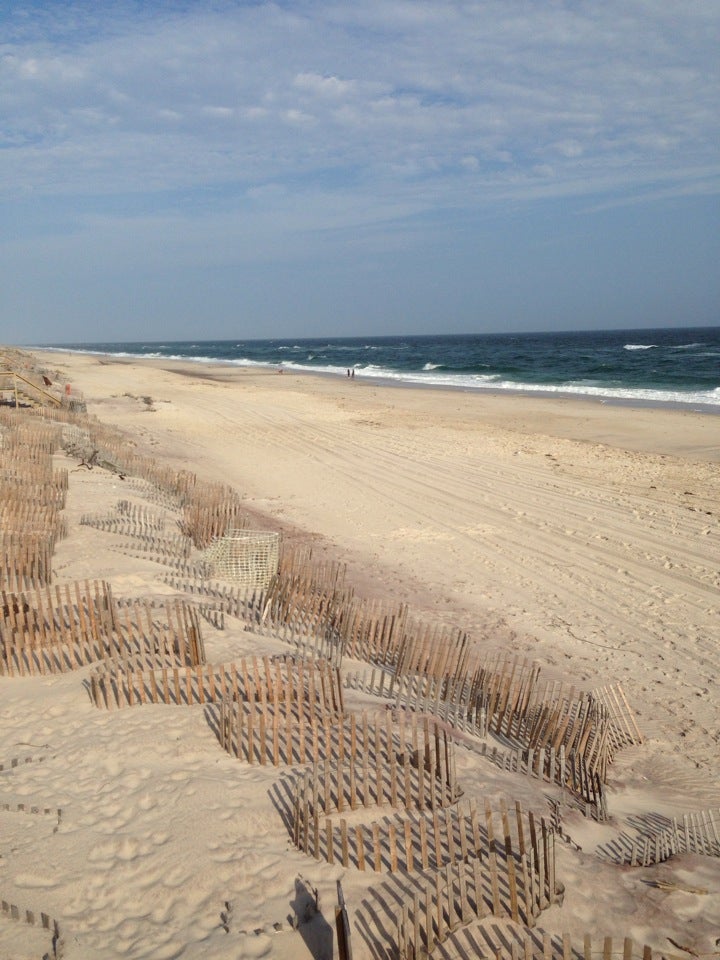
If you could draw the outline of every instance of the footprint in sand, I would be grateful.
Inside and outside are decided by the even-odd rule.
[[[267,935],[263,934],[258,935],[252,934],[248,934],[243,937],[238,945],[239,949],[238,958],[248,958],[248,960],[255,960],[255,958],[261,958],[269,955],[272,947],[272,941]]]

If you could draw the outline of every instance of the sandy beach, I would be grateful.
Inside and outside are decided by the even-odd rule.
[[[89,414],[131,436],[138,454],[234,487],[259,529],[280,530],[289,541],[312,544],[314,556],[347,564],[347,581],[360,596],[406,605],[420,618],[466,631],[478,656],[504,652],[537,662],[545,676],[587,691],[620,683],[645,740],[616,753],[607,784],[608,821],[600,823],[568,809],[556,844],[557,872],[566,893],[537,917],[537,927],[553,935],[629,937],[665,956],[720,957],[720,858],[686,851],[644,869],[616,863],[609,852],[617,838],[695,811],[714,811],[720,832],[720,643],[720,418],[700,413],[587,402],[382,386],[375,382],[160,360],[145,361],[32,350],[37,366],[83,395]],[[1,677],[0,763],[22,756],[34,761],[1,772],[0,897],[58,919],[66,958],[332,957],[336,880],[341,880],[351,919],[353,960],[393,956],[381,937],[389,922],[372,905],[377,876],[308,858],[292,846],[272,798],[279,771],[240,764],[221,750],[201,711],[154,704],[115,712],[98,711],[74,673],[37,677]],[[117,596],[165,597],[173,594],[151,561],[113,551],[103,534],[79,523],[82,514],[108,512],[127,493],[120,477],[56,453],[55,462],[68,468],[67,537],[58,542],[53,559],[54,583],[96,578],[109,581]],[[472,747],[458,745],[458,773],[466,797],[516,799],[529,809],[547,807],[548,784],[493,767]],[[231,659],[241,641],[247,653],[282,652],[282,643],[229,626],[205,634],[211,663]],[[44,931],[0,917],[0,957],[35,957],[48,949]],[[482,925],[471,926],[433,951],[432,957],[481,957]],[[306,937],[289,922],[311,887],[319,891],[321,909]],[[54,811],[20,817],[19,803]]]

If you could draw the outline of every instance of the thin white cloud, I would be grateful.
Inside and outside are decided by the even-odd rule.
[[[230,118],[234,115],[234,111],[231,107],[222,106],[206,105],[202,107],[202,112],[208,116],[213,118],[222,119]]]
[[[588,194],[599,188],[603,164],[624,169],[627,189],[652,167],[663,182],[715,157],[717,85],[716,51],[707,4],[684,7],[681,16],[673,3],[613,2],[599,5],[505,2],[463,2],[363,3],[285,8],[268,5],[242,7],[193,5],[189,14],[130,17],[122,4],[108,21],[76,11],[70,41],[52,42],[60,28],[57,18],[37,12],[18,40],[4,45],[0,80],[6,148],[1,161],[7,191],[30,188],[36,193],[95,193],[203,188],[232,181],[250,186],[287,178],[325,177],[334,170],[334,190],[343,179],[386,176],[441,177],[448,198],[464,186],[452,179],[467,155],[476,158],[477,196],[490,195],[499,156],[522,178],[554,179],[559,195],[584,172]]]
[[[313,73],[301,73],[296,75],[293,81],[294,86],[299,89],[321,97],[335,99],[343,98],[354,93],[357,85],[354,81],[342,80],[334,76],[323,76]]]

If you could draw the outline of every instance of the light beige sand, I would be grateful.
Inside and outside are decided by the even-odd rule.
[[[304,531],[330,557],[344,559],[359,593],[407,601],[418,614],[464,627],[482,649],[505,646],[539,659],[546,673],[589,687],[621,680],[648,742],[617,757],[608,793],[612,821],[600,828],[572,815],[565,827],[583,850],[558,849],[566,902],[540,917],[545,930],[621,934],[671,950],[668,937],[707,957],[720,952],[720,863],[713,858],[681,856],[648,871],[620,869],[599,859],[595,853],[643,814],[669,815],[720,805],[720,701],[718,697],[720,576],[720,418],[692,413],[615,407],[600,404],[382,387],[369,382],[157,361],[119,361],[80,355],[35,352],[45,367],[58,371],[85,395],[91,414],[131,431],[141,453],[152,454],[237,488],[269,520]],[[51,817],[20,818],[5,812],[0,865],[0,896],[31,903],[59,918],[69,935],[66,957],[298,957],[314,955],[287,923],[298,873],[320,886],[326,920],[333,924],[334,880],[340,876],[354,909],[373,879],[306,861],[293,850],[268,795],[278,773],[246,769],[222,753],[207,726],[193,712],[154,707],[100,715],[78,691],[77,677],[2,681],[2,761],[20,753],[48,756],[0,780],[1,797],[64,808],[58,832]],[[103,576],[129,595],[163,591],[151,564],[113,554],[94,531],[76,526],[80,513],[110,507],[124,493],[116,476],[83,470],[73,474],[68,509],[72,535],[59,546],[54,565],[58,579]],[[460,764],[468,793],[543,802],[541,785],[489,770],[469,751]],[[355,930],[354,959],[381,955]],[[217,661],[233,637],[217,635],[206,642]],[[220,927],[225,901],[233,902],[229,934]],[[675,886],[668,890],[650,884],[661,877]],[[0,946],[12,933],[3,921]]]

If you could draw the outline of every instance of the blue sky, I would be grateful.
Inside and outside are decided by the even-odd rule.
[[[291,2],[125,2],[5,2],[0,6],[0,342],[23,343],[175,338],[512,331],[720,324],[720,0],[538,0]]]

